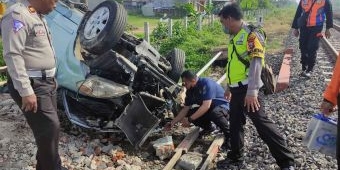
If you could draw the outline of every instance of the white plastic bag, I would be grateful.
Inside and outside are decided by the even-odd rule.
[[[309,123],[307,129],[306,135],[302,142],[303,142],[303,144],[307,146],[307,148],[311,150],[315,150],[327,155],[334,157],[336,156],[336,149],[337,127],[337,123],[335,119],[330,118],[326,117],[322,114],[316,114]]]

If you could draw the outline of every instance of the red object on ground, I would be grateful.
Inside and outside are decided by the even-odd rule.
[[[276,88],[276,92],[279,92],[284,90],[288,88],[289,87],[290,73],[291,60],[292,60],[293,49],[292,48],[288,48],[285,50],[285,54],[282,63],[281,67],[277,81]]]

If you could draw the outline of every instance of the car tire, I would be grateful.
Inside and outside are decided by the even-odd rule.
[[[174,81],[175,81],[176,83],[180,81],[179,80],[181,75],[184,70],[185,64],[185,53],[183,50],[176,48],[175,47],[166,57],[166,59],[170,62],[172,69],[168,72],[168,76]]]
[[[115,46],[115,45],[120,39],[124,32],[125,27],[127,22],[127,13],[123,6],[115,1],[104,1],[97,6],[90,14],[86,19],[84,19],[80,25],[79,32],[79,37],[81,46],[89,52],[95,54],[103,54],[108,50]]]

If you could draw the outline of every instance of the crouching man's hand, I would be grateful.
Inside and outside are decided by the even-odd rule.
[[[188,120],[189,119],[185,118],[180,122],[182,123],[182,127],[190,127],[190,123],[191,124]]]
[[[231,98],[231,96],[232,96],[230,91],[225,91],[224,96],[226,100],[230,102]]]

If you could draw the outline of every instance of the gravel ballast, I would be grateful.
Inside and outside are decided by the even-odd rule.
[[[285,91],[265,97],[266,114],[277,124],[280,132],[284,135],[287,140],[288,145],[294,154],[296,162],[296,169],[302,169],[311,170],[315,169],[326,170],[335,170],[337,167],[335,159],[320,153],[308,150],[302,143],[302,139],[306,130],[307,125],[313,114],[318,113],[323,91],[326,86],[324,79],[328,78],[320,67],[322,65],[321,60],[328,60],[321,57],[327,57],[325,52],[321,47],[318,53],[320,57],[310,80],[299,76],[301,67],[297,38],[289,39],[286,44],[290,47],[294,48],[295,53],[292,59],[290,87]],[[141,150],[134,150],[124,138],[120,135],[108,135],[75,128],[69,128],[61,133],[60,146],[60,154],[62,159],[63,165],[70,169],[77,170],[87,170],[91,169],[106,170],[137,170],[162,169],[168,160],[160,161],[147,147]],[[9,96],[0,94],[0,170],[5,169],[31,170],[35,168],[35,159],[36,147],[32,133],[22,114]],[[268,148],[258,136],[256,130],[249,119],[247,120],[245,141],[246,153],[246,170],[271,170],[278,169],[274,159],[270,154]],[[283,54],[267,55],[267,62],[274,66],[274,72],[278,73]],[[227,155],[223,152],[218,155],[217,160],[222,159]],[[184,137],[181,130],[178,134],[177,140]],[[159,136],[153,137],[154,140],[163,136],[160,133]]]

